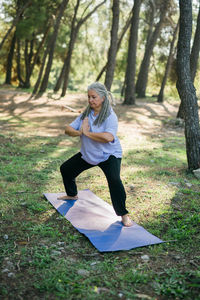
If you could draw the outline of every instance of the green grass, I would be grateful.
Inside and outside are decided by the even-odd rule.
[[[156,136],[143,138],[130,150],[125,151],[122,166],[122,177],[127,193],[127,206],[133,219],[152,233],[169,242],[153,246],[112,253],[98,253],[86,238],[75,230],[70,223],[56,212],[43,196],[43,192],[58,192],[63,191],[63,187],[59,169],[60,164],[78,150],[76,142],[72,139],[73,147],[59,145],[65,136],[52,137],[30,136],[14,130],[0,133],[0,254],[1,268],[0,281],[0,298],[5,299],[160,299],[199,299],[200,271],[198,266],[200,258],[199,249],[200,236],[199,232],[200,224],[200,186],[199,181],[186,171],[187,166],[185,157],[184,140],[183,136],[165,138]],[[96,168],[83,173],[77,180],[79,189],[88,188],[105,200],[110,203],[110,199],[106,181],[102,173]],[[149,260],[145,261],[140,257],[145,254],[149,256]],[[193,185],[188,188],[188,182]],[[79,270],[85,270],[82,275]],[[133,184],[134,188],[129,187]]]

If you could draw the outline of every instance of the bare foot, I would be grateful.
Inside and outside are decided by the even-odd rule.
[[[77,200],[78,198],[78,196],[73,196],[75,197],[66,195],[65,196],[61,196],[56,199],[61,200]]]
[[[123,225],[127,227],[131,227],[133,224],[133,222],[127,214],[122,216],[121,215]]]

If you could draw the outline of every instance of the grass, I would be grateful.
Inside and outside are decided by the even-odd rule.
[[[199,213],[200,187],[199,181],[186,171],[187,167],[185,153],[184,139],[181,135],[164,137],[155,135],[140,138],[134,146],[125,148],[122,170],[122,177],[127,193],[127,206],[133,219],[152,233],[169,242],[158,245],[113,253],[98,253],[85,237],[78,233],[65,218],[59,215],[43,197],[43,192],[57,192],[64,191],[59,171],[60,164],[78,150],[77,142],[71,139],[72,146],[62,146],[63,136],[41,136],[18,132],[17,125],[15,130],[7,130],[0,135],[0,251],[1,270],[0,279],[0,298],[5,299],[135,299],[199,299],[200,273],[199,266],[200,217]],[[84,172],[78,179],[79,189],[88,188],[105,200],[110,203],[109,195],[105,178],[97,168]],[[131,142],[123,135],[121,142],[125,145]],[[21,126],[26,127],[28,123],[15,120]],[[143,260],[142,255],[148,255],[150,260]],[[167,126],[166,120],[162,126]]]

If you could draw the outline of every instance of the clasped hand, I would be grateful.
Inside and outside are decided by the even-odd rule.
[[[81,131],[83,134],[89,132],[90,130],[89,121],[87,116],[86,119],[85,117],[82,123]]]

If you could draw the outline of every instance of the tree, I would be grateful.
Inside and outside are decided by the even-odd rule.
[[[193,83],[194,81],[198,65],[199,54],[200,50],[200,6],[199,4],[199,9],[196,28],[194,39],[194,40],[191,52],[190,59],[191,76]]]
[[[47,47],[46,49],[43,56],[42,63],[40,67],[40,69],[37,80],[34,87],[32,94],[32,97],[36,94],[40,85],[41,80],[43,72],[45,66],[46,60],[49,50]]]
[[[121,33],[119,34],[119,38],[117,44],[117,52],[119,51],[121,44],[122,41],[131,23],[132,15],[132,11],[131,9],[131,13],[130,13],[124,26],[122,29]],[[106,71],[108,62],[108,60],[104,66],[103,66],[96,79],[96,81],[99,81],[105,71]]]
[[[27,68],[28,72],[26,72],[26,75],[25,86],[30,86],[30,79],[32,75],[34,68],[38,60],[40,52],[46,40],[51,27],[53,18],[51,18],[47,27],[45,31],[42,39],[39,44],[37,49],[34,55],[32,55],[32,63],[30,59],[29,60],[29,67]],[[46,58],[45,59],[46,61]],[[40,79],[41,81],[41,78]]]
[[[40,89],[39,92],[40,94],[44,93],[47,87],[48,83],[49,76],[53,60],[54,51],[59,28],[61,20],[62,17],[69,0],[63,0],[60,5],[58,15],[55,23],[54,30],[49,43],[48,46],[49,51],[48,56],[48,60],[43,79],[41,83]]]
[[[17,57],[16,59],[17,61],[17,76],[19,83],[19,87],[22,87],[24,82],[23,78],[22,80],[21,71],[21,45],[20,40],[21,39],[17,38],[17,55],[16,53]]]
[[[136,62],[136,55],[137,47],[138,33],[139,17],[141,2],[141,0],[135,0],[134,2],[132,18],[131,23],[130,35],[129,39],[128,54],[126,71],[125,78],[125,99],[123,103],[124,104],[129,104],[127,105],[135,104],[135,82]]]
[[[160,14],[160,18],[156,25],[154,30],[151,34],[151,31],[148,36],[143,59],[141,63],[139,72],[136,84],[136,92],[138,97],[145,97],[146,95],[146,91],[148,79],[148,73],[149,69],[150,61],[153,51],[155,45],[161,29],[164,24],[165,19],[169,4],[170,0],[163,0],[160,9],[161,13]]]
[[[9,5],[4,2],[4,14],[10,18],[14,19],[10,28],[16,27],[13,34],[12,41],[8,43],[8,38],[1,52],[8,53],[6,65],[6,82],[11,84],[12,80],[11,75],[11,70],[13,73],[12,77],[18,80],[19,87],[26,88],[30,88],[30,82],[33,71],[36,64],[39,63],[40,59],[39,54],[43,51],[42,47],[47,37],[52,22],[48,21],[53,18],[52,14],[55,4],[53,4],[51,0],[42,0],[44,1],[36,0],[29,1],[23,0],[10,0]]]
[[[57,81],[54,90],[54,92],[56,92],[60,89],[63,79],[64,75],[70,76],[68,75],[66,73],[66,69],[70,70],[71,58],[73,50],[78,32],[78,31],[75,25],[77,16],[78,10],[80,4],[80,0],[77,0],[76,5],[74,9],[74,12],[71,24],[70,39],[67,52],[63,66]],[[67,82],[68,84],[68,79]]]
[[[76,12],[74,15],[74,22],[72,25],[69,45],[67,53],[65,59],[63,67],[60,74],[60,78],[57,80],[63,81],[63,83],[61,97],[64,97],[68,86],[69,76],[71,64],[72,55],[75,44],[79,31],[81,27],[97,9],[107,1],[105,0],[96,5],[85,17],[82,16],[78,21],[76,18]],[[80,0],[77,0],[77,11],[78,9]],[[58,85],[56,83],[56,88],[53,90],[56,91],[58,90]],[[92,3],[89,3],[84,12],[85,12],[90,5]]]
[[[198,15],[196,29],[193,44],[190,57],[190,65],[191,77],[193,83],[194,81],[198,65],[198,61],[200,49],[200,6]],[[177,118],[185,119],[184,118],[184,112],[183,103],[181,102],[179,106],[179,109],[177,114]]]
[[[198,107],[196,93],[192,80],[191,76],[190,63],[190,43],[192,31],[192,5],[191,0],[179,0],[180,16],[180,26],[178,42],[177,51],[177,74],[178,78],[177,83],[177,88],[183,107],[184,111],[185,129],[186,149],[188,165],[188,169],[191,170],[198,169],[200,166],[200,131],[199,124]]]
[[[20,17],[26,9],[28,7],[32,4],[32,0],[29,1],[28,1],[19,9],[18,10],[16,16],[13,21],[12,24],[4,36],[0,44],[0,51],[1,49],[2,48],[4,43],[8,36],[11,32],[12,30],[17,24],[20,19]],[[17,6],[18,8],[18,5]]]
[[[175,28],[173,35],[172,40],[170,44],[170,48],[168,57],[165,70],[165,74],[164,74],[159,93],[157,101],[158,102],[162,103],[164,100],[164,90],[167,80],[167,78],[171,68],[173,56],[174,45],[176,40],[177,35],[179,26],[179,22],[178,22]]]
[[[6,72],[6,76],[5,83],[7,84],[11,84],[12,76],[13,61],[15,48],[17,37],[17,27],[19,23],[22,18],[22,16],[29,7],[32,6],[32,1],[27,1],[29,2],[24,3],[24,1],[17,0],[16,3],[15,8],[16,12],[16,16],[13,21],[12,24],[6,33],[1,43],[0,48],[2,47],[6,39],[9,35],[14,27],[15,27],[15,29],[11,42],[7,58]]]
[[[14,52],[16,40],[16,31],[15,31],[11,41],[11,44],[7,59],[7,63],[6,76],[5,83],[7,84],[11,84],[11,78],[12,72],[13,60]]]
[[[119,9],[119,0],[113,0],[112,12],[113,16],[112,22],[111,37],[110,47],[108,53],[108,58],[106,72],[105,81],[105,85],[109,91],[110,91],[113,80],[115,66],[117,50],[118,37],[119,17],[120,10]]]

